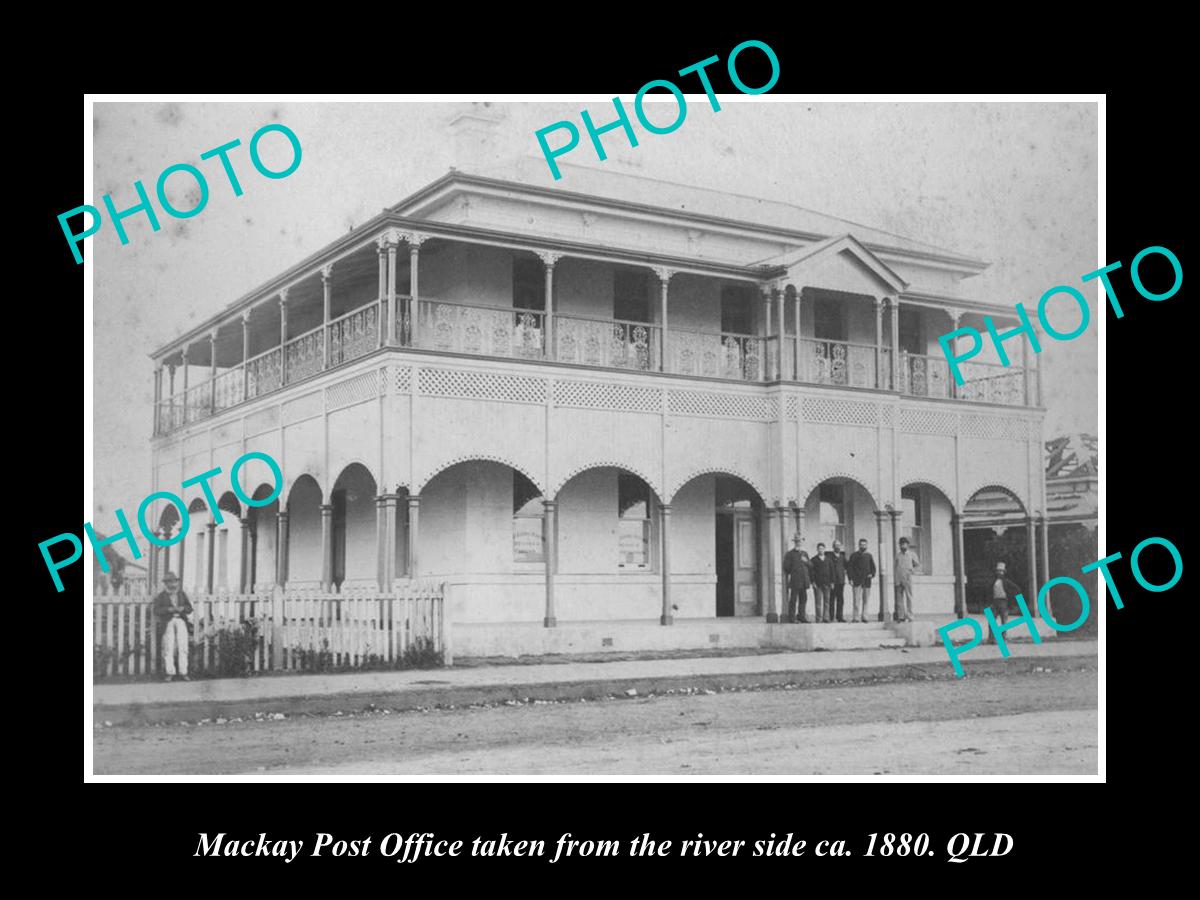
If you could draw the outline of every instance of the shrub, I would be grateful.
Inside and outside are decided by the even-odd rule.
[[[217,621],[201,629],[196,629],[190,640],[189,672],[206,677],[244,677],[252,674],[259,643],[260,623],[252,618],[238,622]],[[205,665],[205,640],[207,639],[209,663]]]

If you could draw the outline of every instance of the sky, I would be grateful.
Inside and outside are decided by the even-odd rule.
[[[85,246],[94,259],[94,511],[97,530],[115,530],[115,507],[132,516],[150,488],[153,366],[148,354],[241,296],[454,167],[473,168],[457,149],[449,121],[471,103],[95,103],[93,110],[94,196],[81,201],[100,207],[107,192],[119,211],[138,203],[132,183],[140,179],[151,196],[161,170],[188,161],[206,174],[211,192],[207,206],[193,218],[175,220],[159,211],[161,230],[154,232],[143,214],[124,220],[130,244],[122,246],[110,221]],[[1006,305],[1022,301],[1032,313],[1042,293],[1056,284],[1074,285],[1090,300],[1093,322],[1078,339],[1046,343],[1041,354],[1047,437],[1074,431],[1097,432],[1097,399],[1097,283],[1080,284],[1080,276],[1110,261],[1097,259],[1097,117],[1095,104],[1035,103],[850,103],[782,102],[765,94],[748,103],[722,96],[719,113],[700,95],[689,103],[684,123],[669,136],[639,132],[639,147],[606,138],[609,160],[598,162],[586,139],[562,161],[796,204],[989,261],[990,269],[962,283],[964,295]],[[485,164],[539,153],[534,131],[588,109],[598,125],[613,119],[612,101],[489,104],[503,119]],[[299,169],[284,179],[268,180],[253,170],[246,148],[257,128],[281,122],[298,135],[304,152]],[[230,153],[245,193],[235,198],[216,158],[201,163],[200,153],[236,139],[243,145]],[[262,144],[264,163],[280,169],[290,160],[285,141],[275,134]],[[186,175],[168,181],[168,197],[180,210],[192,207]],[[1066,332],[1078,323],[1078,313],[1063,302],[1050,321]],[[665,108],[653,121],[670,121]]]

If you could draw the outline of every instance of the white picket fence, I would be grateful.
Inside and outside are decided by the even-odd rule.
[[[333,593],[310,590],[281,590],[260,594],[219,594],[191,597],[191,675],[231,676],[270,671],[330,671],[395,668],[413,665],[452,664],[442,585],[402,585],[390,594],[376,590],[354,589]],[[95,596],[93,604],[94,678],[127,677],[153,677],[160,671],[157,623],[153,615],[153,596],[121,593]]]

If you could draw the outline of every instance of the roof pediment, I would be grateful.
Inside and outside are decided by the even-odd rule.
[[[798,287],[809,286],[860,292],[899,293],[907,288],[907,282],[849,232],[825,240],[801,249],[787,252],[763,261],[762,265],[785,270],[787,280]]]

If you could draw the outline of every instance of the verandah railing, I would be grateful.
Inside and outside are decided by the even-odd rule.
[[[765,336],[668,328],[665,349],[659,324],[565,314],[516,307],[474,304],[428,298],[417,300],[397,294],[390,325],[392,340],[397,346],[514,359],[537,359],[618,369],[654,371],[746,381],[783,380],[803,383],[898,391],[909,396],[971,400],[1017,405],[1026,404],[1022,369],[971,362],[963,366],[967,384],[952,392],[947,363],[943,357],[901,352],[897,361],[898,383],[893,387],[891,349],[866,343],[777,335]],[[160,402],[156,425],[161,435],[323,371],[349,363],[380,348],[380,330],[388,331],[385,302],[377,299],[218,374],[212,379]]]
[[[190,598],[192,604],[189,675],[203,677],[239,677],[269,671],[307,672],[451,665],[452,661],[441,585],[404,587],[390,594],[366,589],[349,589],[345,592],[281,591],[259,594],[215,594]],[[162,671],[158,628],[151,595],[97,595],[93,604],[93,680],[116,678],[157,678]]]

